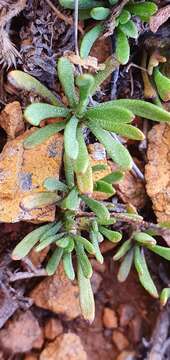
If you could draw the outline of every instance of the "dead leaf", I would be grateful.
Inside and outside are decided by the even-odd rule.
[[[170,15],[170,5],[168,5],[164,7],[158,10],[158,11],[155,15],[151,16],[149,24],[152,32],[156,33],[160,26],[166,22],[169,19]]]
[[[103,64],[98,64],[98,59],[96,57],[88,56],[87,58],[83,59],[79,56],[72,52],[66,55],[66,56],[70,61],[71,63],[75,65],[79,65],[86,69],[89,69],[94,71],[103,70],[105,69],[105,65]]]

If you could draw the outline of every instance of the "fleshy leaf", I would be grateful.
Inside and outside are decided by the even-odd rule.
[[[42,120],[50,118],[63,117],[64,117],[68,116],[69,112],[70,111],[66,108],[59,106],[61,107],[57,107],[52,105],[41,103],[35,103],[30,105],[29,105],[24,112],[24,116],[27,121],[31,124],[35,126],[38,126]]]
[[[146,233],[142,232],[136,232],[133,237],[135,241],[136,241],[142,245],[156,245],[156,241],[153,237]]]
[[[160,296],[160,301],[162,306],[165,306],[166,305],[168,300],[170,297],[170,288],[164,288],[161,293]]]
[[[100,125],[106,121],[106,125],[107,123],[109,128],[110,125],[110,128],[116,123],[120,124],[120,126],[124,123],[128,123],[132,122],[134,118],[134,114],[130,111],[124,107],[114,106],[105,108],[105,106],[99,105],[93,107],[88,109],[89,110],[85,113],[85,117],[96,122],[96,124],[100,124]]]
[[[70,189],[75,185],[74,180],[74,171],[72,158],[71,160],[70,158],[65,152],[64,154],[64,166],[66,181],[67,185]]]
[[[47,273],[49,276],[54,274],[56,271],[58,267],[63,254],[63,249],[61,248],[56,248],[53,253],[48,262],[46,268]]]
[[[64,270],[68,278],[72,281],[75,279],[75,274],[72,261],[72,254],[70,253],[65,253],[63,256],[63,262]]]
[[[125,24],[130,20],[131,16],[130,12],[124,9],[123,9],[117,19],[119,22],[119,24],[123,24],[121,25]]]
[[[42,250],[51,244],[55,242],[64,236],[64,233],[58,233],[60,234],[53,235],[46,238],[42,241],[40,241],[40,243],[36,246],[35,251],[38,252],[42,251]]]
[[[154,69],[154,79],[159,95],[164,102],[165,100],[165,102],[170,100],[170,79],[166,76],[162,74],[158,68]]]
[[[14,249],[12,253],[12,259],[15,260],[19,260],[26,256],[34,246],[40,239],[43,234],[47,231],[53,227],[53,223],[45,225],[44,225],[34,230],[24,237],[22,241],[21,240]]]
[[[91,278],[93,272],[91,264],[84,250],[84,248],[82,244],[77,241],[76,242],[76,252],[78,260],[78,262],[80,262],[83,273],[86,278]]]
[[[44,232],[46,233],[43,233],[40,239],[40,242],[43,241],[49,237],[55,235],[60,230],[62,226],[62,222],[60,221],[56,222],[54,222],[52,227],[50,227],[50,229],[46,231]]]
[[[119,268],[119,270],[117,276],[119,282],[123,282],[126,281],[127,278],[130,272],[132,266],[134,253],[134,249],[132,247],[132,249],[128,251],[128,252],[125,256]]]
[[[78,102],[78,98],[77,97],[75,88],[74,83],[74,71],[73,66],[70,62],[66,57],[60,57],[58,61],[57,68],[58,72],[58,76],[68,101],[71,108],[75,108]]]
[[[112,160],[116,163],[123,169],[131,169],[132,165],[132,159],[127,149],[121,144],[112,138],[112,136],[106,131],[101,128],[98,127],[93,124],[88,122],[88,125],[90,129],[95,136],[104,146],[108,154]]]
[[[89,163],[89,157],[87,149],[84,138],[82,128],[79,126],[78,125],[77,132],[77,140],[79,149],[78,156],[74,164],[74,169],[77,175],[78,174],[84,174],[86,171],[88,167]]]
[[[101,1],[89,0],[79,0],[78,6],[79,4],[79,9],[82,9],[91,8],[95,6],[101,5]],[[75,5],[75,1],[73,0],[59,0],[60,5],[67,9],[74,9]]]
[[[64,249],[69,245],[70,237],[66,235],[66,236],[63,237],[59,239],[57,239],[56,244],[57,246],[63,248]]]
[[[145,2],[139,2],[131,3],[126,5],[126,9],[133,15],[138,16],[144,21],[147,21],[150,17],[151,16],[156,12],[158,8],[156,4],[152,2],[148,1],[143,1]]]
[[[49,191],[61,191],[66,192],[68,191],[68,187],[65,184],[54,177],[49,177],[47,178],[46,178],[43,184],[44,187]]]
[[[88,74],[83,74],[76,77],[76,84],[79,88],[79,94],[80,98],[78,106],[76,110],[76,115],[77,113],[80,117],[83,114],[88,104],[89,98],[91,91],[91,90],[94,85],[94,78],[92,75]]]
[[[121,245],[119,249],[113,257],[114,262],[115,261],[118,261],[120,259],[131,249],[132,245],[131,239],[126,240],[122,245]]]
[[[78,189],[81,194],[89,195],[92,194],[93,190],[93,177],[91,165],[89,160],[88,165],[88,166],[85,173],[81,174],[80,173],[76,173],[77,185]]]
[[[82,313],[82,314],[85,320],[89,321],[91,323],[93,322],[95,315],[95,306],[93,293],[91,285],[90,280],[88,279],[84,276],[80,261],[78,261],[78,282],[80,293],[80,305]]]
[[[93,244],[92,246],[91,242],[84,238],[84,237],[76,235],[75,237],[74,235],[75,240],[78,242],[82,244],[88,253],[93,255],[95,254],[95,250]]]
[[[155,298],[158,298],[159,296],[156,288],[150,275],[145,258],[144,253],[144,252],[139,250],[141,249],[137,246],[136,245],[135,250],[134,259],[135,267],[139,277],[139,279],[142,285],[149,294]]]
[[[76,136],[78,121],[78,119],[74,116],[72,116],[70,120],[67,123],[65,127],[64,136],[64,148],[66,153],[72,160],[76,160],[78,156],[79,147]]]
[[[104,119],[98,119],[98,121],[94,120],[92,122],[97,124],[98,122],[103,129],[108,131],[113,132],[120,135],[130,139],[139,140],[144,140],[145,137],[141,130],[137,128],[134,126],[127,124],[117,123],[113,121]]]
[[[47,206],[55,204],[56,202],[60,200],[60,198],[56,193],[46,192],[38,192],[40,193],[36,193],[29,195],[28,195],[22,199],[20,206],[24,209],[26,210],[30,210],[38,208],[42,208]]]
[[[95,256],[97,261],[101,264],[102,264],[104,260],[100,250],[98,238],[99,234],[98,226],[96,221],[93,221],[92,227],[94,228],[90,231],[90,238],[94,247],[95,251]]]
[[[115,171],[111,173],[100,179],[101,180],[107,182],[109,184],[117,183],[121,181],[123,179],[124,175],[122,172],[118,171]]]
[[[102,234],[103,235],[110,241],[114,243],[115,243],[119,242],[122,238],[122,234],[116,231],[113,231],[108,229],[103,226],[100,225],[99,228],[99,230]]]
[[[108,194],[113,195],[117,192],[115,190],[112,186],[112,185],[104,181],[100,180],[96,181],[96,182],[94,186],[94,191],[96,191],[103,192]]]
[[[23,144],[25,149],[30,149],[41,144],[48,139],[53,135],[59,132],[64,129],[65,125],[65,123],[63,122],[57,122],[59,123],[54,123],[47,125],[44,127],[37,130],[30,135],[25,139]]]
[[[166,122],[170,122],[170,112],[169,112],[158,106],[143,100],[127,99],[118,99],[120,100],[115,100],[106,102],[103,104],[97,106],[100,107],[107,109],[114,107],[112,106],[117,106],[125,108],[131,111],[136,115],[150,120],[161,122],[161,121]]]
[[[123,32],[118,28],[116,32],[116,57],[119,62],[124,65],[129,61],[130,52],[130,48],[129,44],[128,39],[124,32]]]
[[[92,171],[93,173],[96,172],[102,171],[107,169],[107,165],[103,164],[98,164],[93,166],[92,167]]]
[[[110,9],[103,7],[95,7],[97,8],[93,8],[91,11],[91,13],[90,13],[92,18],[96,20],[104,20],[108,18],[106,17],[108,17],[110,13]]]
[[[87,58],[94,43],[100,36],[103,32],[104,28],[102,24],[98,24],[86,33],[83,38],[80,47],[80,55],[82,59]]]
[[[170,261],[170,248],[165,247],[157,245],[153,246],[147,245],[147,249],[148,248],[153,252],[164,258],[169,261]]]
[[[12,70],[8,75],[8,80],[12,85],[18,89],[24,90],[26,91],[33,92],[39,95],[47,100],[52,104],[58,106],[62,106],[62,105],[57,99],[55,95],[37,80],[37,79],[30,75],[22,71],[18,70]]]
[[[81,195],[82,200],[83,200],[88,207],[95,213],[98,218],[102,220],[104,219],[108,219],[110,218],[110,214],[107,208],[101,203],[84,195]]]
[[[136,24],[131,20],[128,21],[128,22],[119,26],[119,27],[124,34],[128,37],[136,39],[138,38],[138,30]]]
[[[93,95],[97,92],[96,91],[100,89],[100,85],[110,76],[115,69],[119,67],[120,64],[119,63],[115,58],[111,56],[106,60],[104,64],[105,66],[104,70],[97,71],[99,72],[94,76],[94,81],[95,79],[94,85],[91,90],[91,95]]]
[[[61,203],[61,207],[64,209],[75,210],[78,208],[79,202],[78,192],[76,187],[74,187],[64,199]]]

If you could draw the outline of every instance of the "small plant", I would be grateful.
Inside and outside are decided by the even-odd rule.
[[[116,244],[121,240],[122,234],[116,230],[116,221],[140,221],[144,220],[137,214],[129,214],[125,211],[122,215],[114,212],[114,204],[99,202],[91,198],[93,190],[107,192],[111,197],[115,192],[113,185],[122,179],[124,171],[132,167],[132,159],[127,149],[112,138],[110,131],[132,139],[140,140],[144,138],[143,133],[138,129],[130,124],[136,115],[156,121],[170,121],[170,113],[161,108],[145,101],[124,99],[107,102],[90,107],[91,97],[99,86],[113,69],[116,61],[109,59],[106,63],[106,68],[94,77],[88,74],[74,76],[74,68],[67,58],[61,57],[57,63],[58,76],[68,102],[68,107],[64,106],[55,96],[38,81],[29,75],[20,71],[11,71],[8,76],[11,83],[21,89],[35,92],[47,100],[52,104],[38,103],[31,104],[25,109],[24,117],[31,125],[38,126],[43,119],[62,117],[62,121],[52,123],[35,131],[24,140],[24,147],[28,149],[37,146],[54,134],[60,131],[64,131],[64,154],[63,158],[65,174],[65,183],[54,178],[47,178],[44,183],[45,192],[33,194],[23,198],[22,207],[29,210],[46,206],[55,203],[57,207],[57,222],[41,226],[25,237],[16,247],[13,252],[13,258],[18,260],[26,256],[34,246],[37,253],[51,244],[50,254],[46,268],[47,274],[52,275],[56,270],[58,265],[62,261],[67,275],[72,281],[75,277],[75,271],[72,262],[72,255],[76,253],[77,265],[77,274],[80,291],[80,300],[83,316],[91,322],[94,317],[94,301],[90,281],[92,274],[92,268],[87,254],[96,257],[97,261],[103,263],[103,257],[100,251],[100,244],[105,238]],[[118,170],[101,179],[94,184],[92,175],[96,168],[92,168],[83,133],[88,129],[105,147],[108,155],[118,166]],[[134,235],[135,247],[135,254],[139,252],[144,264],[144,260],[140,252],[139,241],[135,240],[138,235]],[[134,257],[134,245],[128,248],[129,265],[132,260],[132,252]],[[157,247],[152,244],[151,250],[156,252]]]
[[[86,33],[81,42],[80,49],[80,54],[81,58],[87,58],[94,43],[102,34],[106,33],[110,34],[114,32],[116,40],[115,53],[117,59],[121,64],[125,64],[129,61],[130,51],[129,38],[138,39],[138,30],[136,25],[132,18],[134,16],[138,16],[143,22],[148,22],[150,17],[157,11],[157,7],[155,3],[149,1],[145,1],[141,2],[129,1],[122,9],[122,6],[114,6],[119,2],[116,0],[110,0],[105,2],[101,1],[79,1],[79,18],[85,20],[91,18],[99,22],[101,22],[92,28],[92,29]],[[74,9],[74,1],[60,0],[60,4],[64,7]]]

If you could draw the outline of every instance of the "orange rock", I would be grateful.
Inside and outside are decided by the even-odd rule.
[[[20,205],[24,197],[33,193],[45,191],[43,183],[46,178],[50,176],[54,176],[58,178],[62,159],[63,141],[63,136],[60,134],[56,134],[42,144],[35,147],[35,148],[27,150],[23,148],[23,140],[32,132],[32,128],[31,131],[27,131],[22,135],[11,141],[7,142],[0,156],[0,222],[8,222],[13,223],[22,220],[28,220],[33,222],[37,222],[53,221],[55,218],[55,206],[49,206],[45,208],[28,211],[23,210]]]
[[[118,330],[114,330],[112,335],[112,339],[119,351],[121,351],[125,349],[129,346],[129,342],[128,340],[122,332]]]
[[[27,354],[24,358],[24,360],[38,360],[38,355],[32,354]]]
[[[106,169],[98,171],[95,171],[93,174],[93,181],[95,182],[99,180],[105,176],[111,173],[111,168],[108,164],[106,156],[106,152],[104,147],[102,144],[98,143],[93,143],[95,144],[90,144],[88,147],[89,154],[90,156],[90,160],[91,166],[100,165],[105,165],[106,167]],[[97,200],[105,200],[109,198],[110,196],[111,195],[101,192],[97,192],[96,190],[93,194],[93,198]]]
[[[81,343],[79,336],[73,333],[68,333],[66,334],[60,335],[56,340],[48,344],[47,345],[41,353],[40,356],[40,360],[87,360],[87,355]]]
[[[26,312],[21,314],[8,322],[6,328],[0,331],[0,340],[2,348],[6,349],[14,354],[27,352],[31,350],[32,348],[39,349],[43,346],[43,336],[42,331],[37,320],[34,316],[30,310]]]
[[[68,320],[74,319],[81,314],[79,303],[79,293],[78,286],[69,280],[65,274],[62,266],[60,265],[55,275],[46,278],[38,285],[33,290],[30,295],[36,305],[43,308],[51,311],[58,314],[63,314],[66,318]]]
[[[170,154],[170,126],[167,124],[158,124],[153,127],[148,136],[148,140],[149,142],[147,154],[148,158],[148,163],[145,168],[146,188],[147,192],[151,199],[153,204],[153,209],[156,215],[159,222],[170,221]]]
[[[117,316],[114,310],[111,309],[107,307],[104,308],[103,317],[103,324],[106,328],[111,329],[117,328],[118,326],[118,321]]]
[[[24,131],[24,123],[22,114],[22,110],[19,102],[18,101],[14,101],[14,102],[7,104],[4,109],[0,114],[0,126],[4,129],[7,134],[9,138],[13,139],[19,134]]]
[[[45,327],[44,331],[46,339],[53,340],[58,336],[62,334],[63,330],[63,327],[61,321],[55,318],[51,318],[51,320],[50,318],[46,324],[45,323]]]

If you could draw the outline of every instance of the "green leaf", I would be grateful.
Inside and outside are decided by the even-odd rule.
[[[69,112],[70,111],[66,108],[59,106],[61,107],[55,107],[57,106],[41,103],[35,103],[30,105],[29,105],[24,112],[24,118],[31,124],[35,126],[38,126],[42,120],[51,118],[64,117],[68,116]]]
[[[102,106],[102,108],[108,109],[114,106],[124,107],[125,108],[131,111],[137,116],[139,116],[150,120],[157,121],[162,122],[160,121],[166,122],[170,122],[170,112],[167,111],[160,107],[148,102],[143,100],[127,99],[118,99],[120,100],[115,100],[106,102],[103,104],[97,106]]]
[[[91,9],[89,8],[87,9],[80,9],[78,13],[78,16],[79,20],[86,20],[91,18],[91,14],[90,16]]]
[[[108,18],[106,17],[108,17],[110,13],[110,9],[109,8],[101,7],[95,7],[97,8],[93,8],[91,11],[91,13],[90,13],[92,18],[96,20],[104,20]]]
[[[165,306],[166,305],[168,300],[170,297],[170,288],[164,288],[161,293],[160,296],[160,301],[162,306]]]
[[[83,316],[85,320],[89,321],[91,323],[93,322],[95,315],[95,306],[93,292],[91,286],[90,280],[88,279],[84,276],[80,261],[78,261],[78,282],[80,293],[79,297],[80,299],[80,305],[82,313]]]
[[[47,231],[53,227],[53,223],[45,225],[44,225],[34,230],[25,236],[22,241],[21,240],[14,249],[12,253],[12,259],[15,260],[19,260],[26,256],[34,246],[40,239],[43,234]]]
[[[56,244],[57,246],[63,248],[64,249],[68,247],[66,246],[68,246],[70,241],[70,237],[66,235],[66,236],[63,237],[59,239],[57,239]]]
[[[170,100],[170,79],[166,76],[161,73],[158,68],[155,68],[154,71],[154,79],[157,89],[159,95],[164,102],[165,100],[165,102]]]
[[[117,183],[119,182],[123,179],[124,175],[122,172],[118,171],[113,171],[113,172],[100,179],[100,180],[108,183],[109,184]]]
[[[76,187],[74,187],[64,199],[61,203],[61,208],[66,209],[72,210],[76,210],[78,208],[79,204],[79,195]]]
[[[91,8],[95,6],[101,5],[101,1],[89,0],[79,0],[78,6],[79,4],[79,9],[82,9]],[[60,5],[67,9],[74,9],[75,5],[75,4],[74,0],[59,0]]]
[[[151,250],[153,252],[164,258],[169,261],[170,261],[170,248],[165,247],[157,245],[151,246],[152,245],[147,245],[147,248]]]
[[[93,166],[92,167],[92,171],[93,173],[96,172],[102,171],[107,169],[107,165],[103,164],[98,164]]]
[[[98,232],[94,231],[91,231],[90,234],[90,238],[94,247],[95,251],[95,256],[97,261],[101,264],[103,264],[103,262],[104,260],[102,255],[100,249],[98,241]]]
[[[143,20],[150,18],[157,10],[158,9],[157,5],[153,2],[147,1],[143,1],[145,2],[139,2],[131,3],[126,5],[126,9],[133,15],[138,16]]]
[[[77,175],[78,174],[84,174],[86,171],[89,165],[89,157],[86,145],[84,139],[82,128],[79,126],[78,125],[77,132],[77,137],[78,147],[79,149],[78,156],[74,164],[74,169]]]
[[[119,22],[119,24],[123,24],[121,25],[125,24],[130,20],[131,16],[130,12],[124,9],[123,9],[120,14],[117,18],[117,19]]]
[[[117,273],[117,278],[119,282],[123,282],[126,281],[127,278],[130,272],[132,266],[134,253],[134,249],[132,247],[132,249],[128,251],[128,252],[125,256],[119,268],[118,275]]]
[[[119,62],[123,65],[125,65],[129,60],[130,52],[130,48],[127,36],[118,28],[117,27],[116,34],[116,57]]]
[[[8,80],[12,85],[18,89],[24,90],[26,91],[33,92],[49,101],[52,104],[58,106],[62,106],[62,105],[57,99],[55,95],[43,85],[36,79],[32,76],[19,70],[12,70],[8,75]]]
[[[103,226],[100,225],[99,227],[99,231],[110,241],[114,243],[115,243],[119,242],[122,238],[122,234],[116,231],[113,231],[108,229]]]
[[[70,120],[67,123],[65,127],[64,136],[64,148],[66,153],[72,160],[76,160],[78,156],[79,148],[78,142],[76,138],[77,127],[78,123],[78,119],[74,116],[72,116]]]
[[[46,178],[43,184],[44,187],[49,191],[61,191],[66,192],[68,191],[68,187],[65,184],[54,177],[49,177],[47,178]]]
[[[93,45],[95,42],[100,36],[103,32],[104,28],[102,24],[97,24],[99,25],[94,26],[91,30],[86,33],[83,38],[80,47],[80,55],[82,59],[87,58]]]
[[[92,75],[88,74],[83,74],[76,77],[76,84],[79,88],[79,94],[80,98],[79,103],[76,110],[76,113],[79,117],[82,116],[87,106],[89,101],[89,97],[91,92],[91,90],[94,85],[94,78]]]
[[[56,222],[54,222],[52,227],[50,227],[50,229],[46,231],[44,232],[46,233],[43,233],[40,239],[40,242],[43,241],[49,237],[55,235],[60,230],[62,226],[62,222],[60,221]]]
[[[50,236],[45,238],[43,241],[41,239],[40,242],[36,247],[35,250],[37,252],[43,251],[42,250],[51,244],[55,242],[61,238],[62,236],[63,238],[64,233],[58,233],[60,234]]]
[[[64,154],[64,158],[63,156],[64,162],[64,168],[66,180],[67,185],[70,189],[75,185],[74,180],[74,171],[72,158],[71,160],[70,158],[65,152]]]
[[[63,249],[61,248],[56,248],[49,260],[46,266],[46,271],[49,276],[54,274],[56,271],[62,257],[63,253]]]
[[[131,20],[130,19],[127,23],[120,25],[119,24],[119,29],[128,37],[132,38],[137,39],[139,34],[138,35],[138,30],[136,24]]]
[[[71,253],[74,249],[75,246],[74,241],[72,237],[70,237],[68,246],[64,249],[64,253]]]
[[[107,208],[101,203],[84,195],[81,195],[82,200],[83,200],[88,207],[95,213],[98,218],[102,220],[111,218],[110,217],[110,214]]]
[[[118,261],[120,259],[130,250],[132,246],[132,242],[131,239],[126,240],[122,245],[121,245],[119,249],[113,257],[114,262],[115,261]]]
[[[118,3],[119,0],[109,0],[110,5],[114,5]]]
[[[71,108],[75,108],[78,102],[78,100],[75,89],[74,82],[74,70],[73,66],[70,62],[66,57],[63,57],[59,58],[57,66],[58,74],[59,79],[62,86]]]
[[[82,244],[76,240],[76,252],[78,260],[78,262],[80,262],[83,273],[86,278],[91,278],[93,272],[91,264],[84,250],[84,248]]]
[[[105,103],[103,104],[99,105],[89,108],[87,112],[85,113],[85,117],[96,122],[96,124],[102,125],[104,122],[109,125],[107,126],[111,128],[115,123],[118,123],[118,125],[122,126],[122,123],[127,123],[132,122],[134,118],[134,114],[130,111],[124,107],[124,108],[120,106],[112,106],[105,108]]]
[[[20,206],[24,209],[26,210],[30,210],[38,208],[42,208],[47,206],[55,204],[56,202],[60,200],[60,198],[56,193],[46,192],[38,192],[30,195],[28,195],[22,199]]]
[[[65,253],[63,256],[63,262],[64,270],[68,278],[72,281],[75,279],[75,274],[72,261],[72,254],[70,253]]]
[[[96,181],[96,182],[94,186],[94,191],[96,191],[103,192],[108,194],[113,195],[117,192],[115,190],[112,186],[112,185],[104,181],[100,180]]]
[[[51,137],[52,136],[57,133],[64,129],[65,125],[65,123],[63,122],[57,122],[59,123],[54,123],[47,125],[44,127],[37,130],[30,135],[25,139],[23,143],[25,149],[30,149],[41,144]]]
[[[156,240],[151,236],[146,233],[142,232],[136,232],[133,237],[135,241],[136,241],[142,245],[156,245]]]
[[[85,173],[84,174],[76,173],[77,185],[78,189],[81,195],[82,194],[91,195],[93,191],[93,177],[91,165],[89,160],[88,166]]]
[[[77,235],[75,235],[74,238],[76,241],[82,244],[88,253],[93,255],[95,254],[95,250],[94,247],[91,242],[84,238],[84,237]]]
[[[107,152],[111,159],[123,169],[131,169],[132,167],[132,159],[127,149],[121,144],[112,138],[112,136],[106,131],[101,128],[98,127],[93,124],[88,122],[88,125],[90,129],[95,136],[104,146]]]
[[[139,279],[142,285],[149,294],[155,298],[158,298],[159,296],[156,288],[150,275],[145,258],[144,252],[139,250],[141,249],[137,246],[136,245],[135,250],[134,259],[135,267],[139,277]]]
[[[99,124],[103,129],[108,131],[113,132],[122,136],[126,137],[130,139],[139,140],[144,140],[145,137],[141,130],[133,126],[128,124],[116,123],[113,121],[109,119],[110,120],[102,119],[98,119],[98,121],[94,120],[91,122],[94,123],[95,121],[96,125],[98,122]]]
[[[114,57],[110,56],[105,62],[104,64],[105,66],[104,70],[101,70],[95,75],[94,80],[95,80],[94,85],[91,90],[91,95],[93,95],[97,92],[96,91],[100,89],[100,85],[110,76],[115,69],[119,67],[120,64],[119,63]]]

